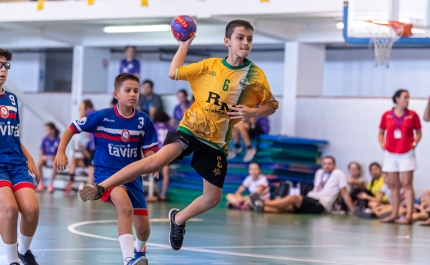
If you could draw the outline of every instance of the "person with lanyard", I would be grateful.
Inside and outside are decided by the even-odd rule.
[[[250,200],[250,205],[256,213],[291,213],[314,214],[321,214],[325,212],[330,213],[335,201],[340,193],[350,212],[353,212],[355,208],[347,189],[347,179],[345,175],[340,169],[336,169],[336,162],[333,156],[325,156],[323,159],[322,168],[315,173],[314,185],[314,189],[306,195],[291,195],[278,199],[263,202],[259,195],[251,195]]]
[[[384,113],[381,120],[379,134],[379,140],[381,147],[384,151],[383,172],[387,172],[387,183],[391,193],[391,198],[393,209],[391,215],[381,220],[381,222],[386,223],[411,224],[414,204],[413,177],[413,173],[417,168],[417,164],[414,150],[422,137],[420,120],[417,113],[407,108],[409,103],[410,96],[408,91],[404,89],[399,89],[394,95],[392,99],[395,105],[394,108]],[[398,220],[398,211],[400,200],[400,191],[402,185],[405,193],[407,208],[406,216],[402,220]]]

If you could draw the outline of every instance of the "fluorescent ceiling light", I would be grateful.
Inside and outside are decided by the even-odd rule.
[[[104,27],[104,32],[107,33],[124,33],[145,32],[155,32],[168,31],[171,29],[170,25],[162,24],[160,25],[145,25],[125,26],[108,26]]]

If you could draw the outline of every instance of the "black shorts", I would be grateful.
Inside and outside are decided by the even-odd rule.
[[[95,150],[86,149],[87,151],[90,155],[90,157],[84,157],[84,161],[85,167],[92,166],[94,166],[94,164]]]
[[[227,170],[227,161],[225,153],[222,151],[210,146],[194,137],[179,131],[169,132],[166,137],[165,141],[163,145],[167,145],[175,142],[180,141],[188,146],[177,159],[181,160],[184,156],[188,156],[194,152],[191,163],[191,167],[195,169],[197,173],[210,183],[220,188],[224,187],[223,186]]]
[[[248,132],[249,136],[251,139],[263,134],[264,134],[264,132],[261,127],[257,124],[256,123],[254,127],[252,127],[251,123],[249,128],[250,128]]]
[[[323,206],[319,203],[319,201],[312,198],[311,197],[303,196],[303,200],[301,206],[299,207],[294,207],[295,209],[295,213],[312,214],[322,214],[325,210]]]

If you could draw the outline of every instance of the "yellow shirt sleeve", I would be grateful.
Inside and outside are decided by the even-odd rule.
[[[261,83],[260,90],[258,94],[260,98],[259,99],[260,105],[270,104],[271,105],[276,109],[280,108],[279,107],[279,103],[274,97],[271,91],[270,86],[267,79],[265,75],[263,73],[263,79]]]
[[[196,78],[207,70],[207,67],[206,60],[204,60],[199,62],[190,64],[186,66],[181,66],[177,68],[176,73],[175,80],[179,80],[188,81],[192,80]]]

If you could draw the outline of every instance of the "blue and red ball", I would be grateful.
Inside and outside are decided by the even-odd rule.
[[[191,38],[194,33],[196,32],[197,28],[197,26],[195,20],[191,17],[187,15],[182,15],[178,16],[174,19],[173,20],[171,24],[171,30],[173,34],[174,37],[179,41],[186,41]]]

